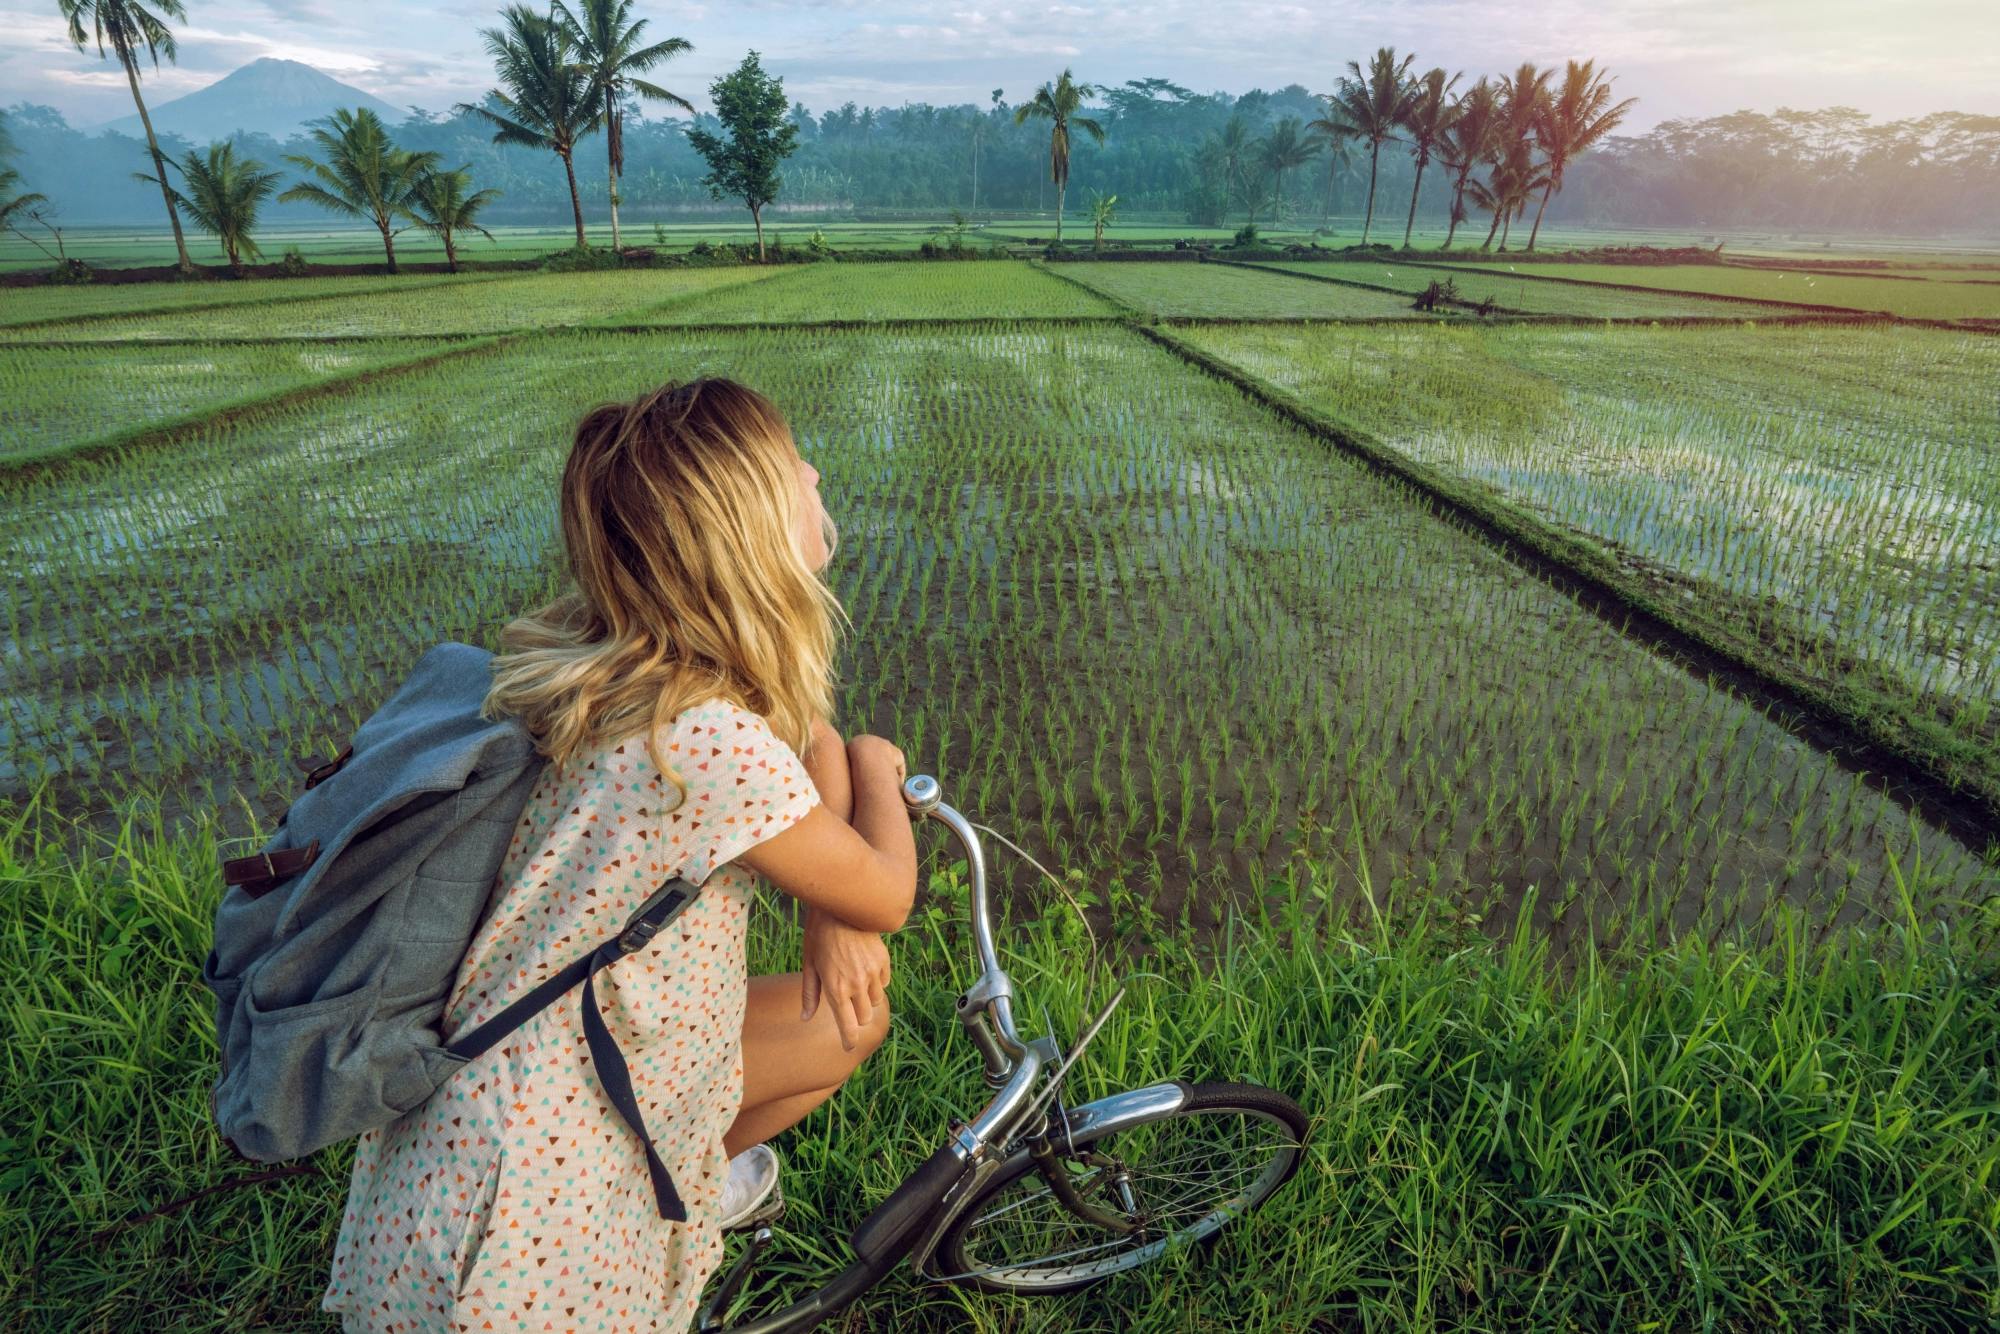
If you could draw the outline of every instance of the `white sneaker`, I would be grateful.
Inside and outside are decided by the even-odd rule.
[[[720,1216],[718,1227],[725,1229],[732,1228],[748,1220],[773,1193],[778,1183],[780,1161],[768,1144],[757,1144],[731,1158],[719,1208]]]

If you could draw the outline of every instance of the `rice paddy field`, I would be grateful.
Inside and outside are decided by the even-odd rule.
[[[36,341],[273,340],[491,333],[525,329],[540,329],[655,316],[664,308],[719,289],[766,280],[773,271],[747,267],[569,274],[530,274],[417,286],[328,302],[265,301],[192,312],[170,309],[0,331],[0,340],[29,339]]]
[[[441,284],[483,281],[504,275],[403,274],[394,276],[239,281],[217,278],[196,282],[0,288],[0,328],[52,323],[88,316],[126,316],[136,311],[161,312],[244,304],[295,303],[332,295],[345,298],[375,292],[397,292]]]
[[[983,261],[960,263],[908,261],[868,265],[861,277],[836,265],[810,265],[784,271],[754,292],[720,291],[648,316],[643,322],[673,324],[861,323],[1011,317],[1069,318],[1110,317],[1120,313],[1116,307],[1021,261]]]
[[[1098,292],[1128,310],[1144,316],[1267,319],[1398,319],[1438,318],[1413,310],[1410,302],[1387,294],[1330,285],[1310,286],[1246,269],[1236,270],[1221,265],[1180,262],[1083,262],[1064,263],[1052,270]]]
[[[1575,282],[1612,283],[1668,291],[1807,303],[1931,320],[2000,319],[2000,287],[1966,283],[1924,283],[1829,273],[1811,273],[1721,265],[1657,265],[1633,266],[1562,262],[1533,264],[1534,276]],[[1503,273],[1506,267],[1482,263],[1465,267]]]
[[[1277,272],[1345,283],[1358,283],[1416,296],[1435,282],[1453,281],[1459,301],[1470,307],[1490,298],[1502,312],[1614,319],[1769,318],[1786,315],[1784,308],[1699,295],[1647,292],[1575,283],[1551,283],[1532,276],[1501,275],[1489,270],[1445,270],[1394,261],[1304,261],[1265,261],[1257,266]]]
[[[553,492],[577,416],[594,404],[702,373],[740,378],[784,407],[841,534],[828,575],[850,616],[835,726],[886,735],[963,810],[1023,845],[1061,884],[990,847],[1011,910],[1007,964],[1065,1042],[1120,977],[1132,990],[1083,1063],[1084,1097],[1166,1076],[1260,1081],[1299,1097],[1315,1126],[1297,1183],[1202,1257],[1061,1298],[999,1299],[894,1277],[853,1312],[856,1326],[924,1330],[1977,1328],[2000,1320],[1999,842],[1981,794],[2000,680],[2000,524],[1992,337],[1885,322],[1750,327],[1736,314],[1670,327],[1420,317],[1401,294],[1219,264],[975,261],[512,277],[191,311],[77,312],[0,348],[0,571],[8,596],[0,683],[0,1007],[15,1038],[0,1056],[0,1295],[28,1327],[314,1328],[350,1153],[326,1149],[305,1173],[152,1217],[147,1208],[240,1175],[206,1122],[213,1019],[200,979],[219,857],[252,849],[297,789],[293,754],[332,754],[431,643],[477,641],[562,586]],[[919,912],[892,941],[896,1024],[862,1074],[781,1141],[792,1208],[765,1284],[805,1284],[979,1088],[949,1001],[967,983],[962,869],[927,854]],[[1862,714],[1802,713],[1754,669],[1862,686],[1928,729],[1929,785],[1880,772]],[[758,972],[797,966],[790,901],[771,894],[751,933]],[[1649,598],[1741,636],[1689,647],[1657,632]]]
[[[2000,784],[2000,472],[1992,455],[2000,421],[2000,344],[1983,335],[1928,330],[1810,325],[1775,329],[1633,329],[1613,338],[1571,329],[1398,330],[1361,338],[1340,330],[1202,329],[1189,335],[1204,348],[1300,396],[1335,420],[1492,492],[1601,546],[1664,599],[1713,601],[1712,617],[1761,651],[1788,657],[1800,674],[1882,712],[1884,729],[1915,735],[1964,781],[1992,793]]]

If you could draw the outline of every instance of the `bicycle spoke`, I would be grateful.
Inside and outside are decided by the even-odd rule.
[[[1140,1125],[1110,1141],[1081,1151],[1104,1157],[1103,1163],[1064,1159],[1068,1187],[1092,1206],[1141,1221],[1137,1232],[1109,1232],[1072,1211],[1037,1169],[1015,1180],[997,1200],[965,1223],[959,1250],[961,1260],[983,1261],[958,1277],[989,1277],[1017,1287],[1052,1286],[1130,1268],[1154,1257],[1175,1241],[1206,1237],[1257,1197],[1258,1184],[1285,1170],[1286,1159],[1299,1149],[1290,1129],[1271,1119],[1226,1110],[1220,1115],[1199,1113]],[[1019,1260],[1002,1261],[1001,1253],[1020,1253]],[[1122,1199],[1132,1199],[1135,1211],[1128,1215]]]

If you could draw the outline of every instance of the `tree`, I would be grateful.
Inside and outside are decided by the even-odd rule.
[[[1286,116],[1278,121],[1260,144],[1260,155],[1265,166],[1272,171],[1274,178],[1274,223],[1282,221],[1284,175],[1286,171],[1309,162],[1316,153],[1312,140],[1301,132],[1302,123],[1297,116]]]
[[[493,236],[476,222],[477,214],[501,194],[498,189],[487,188],[468,195],[470,177],[469,164],[452,171],[431,170],[418,179],[411,204],[412,216],[417,225],[439,237],[445,249],[449,273],[458,273],[454,238],[458,232],[472,230],[492,241]]]
[[[1439,151],[1440,162],[1453,177],[1453,197],[1448,234],[1443,248],[1450,249],[1457,228],[1466,218],[1464,203],[1470,173],[1490,156],[1499,120],[1499,108],[1496,91],[1488,79],[1483,78],[1459,95]]]
[[[1365,74],[1356,62],[1348,61],[1349,74],[1341,77],[1337,90],[1324,98],[1334,107],[1328,116],[1312,123],[1311,128],[1320,133],[1367,141],[1370,148],[1370,175],[1362,244],[1367,244],[1371,228],[1381,146],[1405,118],[1413,93],[1407,73],[1415,55],[1405,56],[1399,64],[1391,47],[1379,48]]]
[[[221,142],[208,145],[205,159],[190,149],[179,162],[168,160],[180,172],[187,187],[185,192],[169,189],[172,200],[196,227],[216,237],[223,245],[231,270],[241,274],[243,258],[258,259],[262,253],[251,234],[261,207],[276,188],[282,173],[265,170],[262,162],[252,158],[236,158],[234,143]],[[155,177],[135,172],[135,179],[154,184]]]
[[[972,128],[973,152],[972,191],[971,208],[976,213],[978,202],[978,191],[980,150],[985,134],[990,130],[990,122],[993,112],[975,115]],[[993,111],[1004,111],[1004,89],[995,87],[991,90],[990,99]]]
[[[378,115],[366,107],[355,110],[339,109],[314,125],[310,135],[328,160],[320,162],[309,155],[285,155],[310,178],[279,194],[279,202],[307,201],[339,214],[366,219],[376,226],[384,243],[389,273],[398,272],[393,243],[398,218],[411,218],[417,182],[437,165],[441,155],[434,151],[412,152],[396,148]]]
[[[1511,221],[1522,215],[1529,198],[1546,184],[1546,169],[1533,161],[1532,142],[1524,137],[1505,140],[1500,155],[1492,163],[1487,182],[1469,181],[1468,192],[1476,206],[1493,214],[1493,223],[1480,249],[1490,249],[1496,230],[1500,235],[1500,248],[1504,253]]]
[[[1101,144],[1106,136],[1099,121],[1076,114],[1084,100],[1098,91],[1093,85],[1073,83],[1070,70],[1065,68],[1058,80],[1037,90],[1034,96],[1015,110],[1015,123],[1020,124],[1031,118],[1051,120],[1050,157],[1050,180],[1058,189],[1055,244],[1060,245],[1064,201],[1069,171],[1071,126],[1080,128]]]
[[[13,143],[6,130],[4,116],[0,114],[0,227],[19,231],[15,219],[28,216],[35,205],[46,203],[46,197],[40,193],[11,194],[21,180],[20,172],[7,163],[15,151]]]
[[[711,84],[710,97],[729,138],[725,139],[695,126],[688,129],[686,136],[710,167],[704,182],[714,198],[741,198],[753,214],[760,263],[766,258],[761,228],[761,209],[775,199],[782,184],[778,164],[795,150],[799,128],[786,117],[782,81],[763,72],[758,52],[751,50],[738,68]]]
[[[1314,95],[1326,110],[1323,116],[1307,123],[1306,130],[1318,139],[1329,155],[1322,220],[1323,225],[1330,225],[1338,207],[1338,177],[1352,165],[1352,143],[1344,129],[1345,121],[1338,116],[1337,103],[1330,95]]]
[[[1245,168],[1253,150],[1248,121],[1241,114],[1233,114],[1225,124],[1216,139],[1216,154],[1222,166],[1224,178],[1224,199],[1239,195],[1248,209],[1250,201],[1248,174]]]
[[[177,44],[161,17],[187,22],[182,0],[151,0],[153,12],[137,0],[57,0],[62,16],[67,20],[69,38],[79,51],[85,48],[87,37],[83,19],[90,16],[101,58],[107,41],[125,72],[136,105],[171,224],[181,272],[192,273],[194,267],[187,250],[162,153],[139,88],[136,51],[143,42],[157,69],[161,53],[171,61],[177,58]]]
[[[1532,63],[1523,62],[1512,76],[1502,80],[1499,86],[1500,120],[1490,155],[1494,166],[1487,196],[1505,200],[1507,206],[1494,217],[1495,226],[1500,229],[1501,248],[1504,252],[1512,220],[1523,213],[1526,198],[1544,184],[1532,161],[1535,127],[1548,96],[1546,86],[1552,71],[1538,70]],[[1491,229],[1482,250],[1491,244],[1493,233]]]
[[[624,171],[623,112],[619,103],[632,94],[666,103],[692,114],[695,107],[681,96],[636,76],[673,56],[693,50],[686,38],[674,37],[646,46],[639,45],[648,20],[628,21],[632,0],[577,0],[573,10],[568,0],[556,0],[556,11],[592,80],[593,100],[601,98],[600,118],[606,129],[608,160],[608,192],[613,249],[620,247],[618,180]]]
[[[504,28],[481,30],[486,49],[494,61],[501,88],[488,91],[486,99],[500,109],[459,102],[457,110],[477,115],[497,127],[492,142],[544,148],[556,153],[565,167],[573,213],[577,248],[587,245],[572,156],[579,138],[599,126],[603,113],[592,78],[567,27],[517,2],[503,11]]]
[[[1415,162],[1415,174],[1403,245],[1406,251],[1409,247],[1423,174],[1442,141],[1455,113],[1449,92],[1462,76],[1458,73],[1447,77],[1443,68],[1433,68],[1413,84],[1412,98],[1401,123],[1406,132]]]
[[[1596,144],[1621,122],[1638,100],[1631,97],[1612,106],[1608,77],[1594,70],[1594,61],[1568,60],[1561,88],[1541,102],[1534,121],[1534,134],[1546,160],[1547,178],[1527,248],[1532,253],[1550,196],[1562,189],[1564,170],[1569,161]]]
[[[1102,251],[1104,230],[1114,220],[1118,198],[1117,194],[1103,195],[1093,191],[1093,201],[1090,215],[1094,233],[1094,250]]]

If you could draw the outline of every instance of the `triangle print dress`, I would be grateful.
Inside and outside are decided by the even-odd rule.
[[[662,733],[661,756],[689,785],[681,804],[636,737],[545,771],[518,823],[489,909],[458,972],[446,1013],[446,1036],[479,1023],[613,933],[663,881],[678,873],[705,891],[646,948],[597,974],[596,1002],[629,1064],[633,1095],[690,1216],[685,1224],[660,1218],[642,1148],[595,1080],[579,1018],[581,984],[463,1069],[416,1110],[360,1138],[323,1309],[340,1315],[345,1331],[685,1331],[722,1250],[715,1222],[728,1160],[722,1142],[741,1102],[741,1033],[748,982],[743,934],[759,876],[733,859],[807,815],[819,798],[804,764],[759,715],[719,698],[686,709]]]

